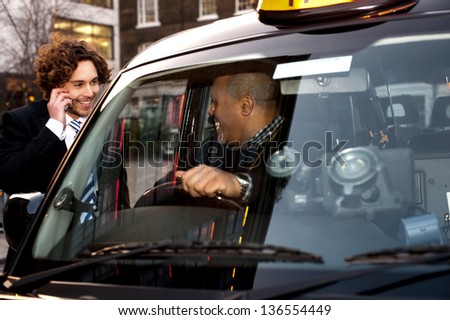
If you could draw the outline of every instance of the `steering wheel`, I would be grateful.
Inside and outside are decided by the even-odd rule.
[[[163,206],[180,205],[204,207],[219,208],[235,210],[244,210],[243,206],[238,201],[224,197],[219,194],[214,197],[193,197],[183,189],[181,183],[177,181],[172,181],[170,182],[162,183],[145,191],[141,197],[139,198],[134,206],[135,208],[149,206]]]

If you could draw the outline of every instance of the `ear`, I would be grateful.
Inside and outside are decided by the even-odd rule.
[[[253,97],[249,95],[246,94],[241,96],[240,101],[241,114],[245,116],[249,116],[253,111],[255,106],[255,103]]]

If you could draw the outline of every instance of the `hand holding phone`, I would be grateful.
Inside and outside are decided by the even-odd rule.
[[[47,107],[50,117],[60,122],[64,125],[66,120],[65,115],[66,111],[72,108],[72,102],[71,97],[68,90],[63,88],[56,88],[52,90]]]

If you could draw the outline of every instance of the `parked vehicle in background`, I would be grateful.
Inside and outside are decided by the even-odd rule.
[[[15,246],[16,255],[1,281],[3,298],[36,297],[119,299],[392,299],[450,299],[449,203],[450,196],[450,2],[446,0],[388,0],[270,1],[262,0],[258,11],[177,34],[154,44],[127,64],[103,94],[85,127],[61,166],[20,245]],[[203,141],[215,130],[208,117],[211,84],[215,77],[228,74],[255,71],[268,73],[279,83],[281,92],[278,103],[285,122],[275,144],[280,148],[263,161],[266,168],[258,204],[250,206],[219,196],[215,198],[192,198],[183,192],[175,178],[155,187],[156,182],[174,169],[190,167]],[[96,174],[98,193],[94,204],[81,202],[81,195],[92,171]],[[88,210],[94,210],[94,217],[86,222],[79,219]]]

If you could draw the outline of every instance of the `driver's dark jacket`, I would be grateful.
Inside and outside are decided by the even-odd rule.
[[[237,147],[227,147],[217,141],[217,136],[214,129],[209,138],[201,142],[201,145],[190,149],[185,160],[179,160],[177,168],[181,170],[187,170],[200,164],[203,164],[218,168],[231,173],[246,173],[251,177],[252,191],[249,200],[244,204],[252,207],[256,205],[271,205],[259,203],[257,199],[261,191],[269,188],[278,194],[278,190],[285,185],[285,179],[275,178],[266,173],[266,167],[265,163],[270,155],[281,148],[283,146],[279,142],[282,129],[283,118],[279,117],[276,122],[264,136],[255,143],[250,142]],[[168,181],[175,181],[175,172],[173,169],[164,177],[155,183],[155,186]],[[270,199],[275,199],[278,197],[270,197]]]
[[[207,144],[203,148],[203,154],[202,163],[208,165],[220,168],[225,171],[233,173],[246,173],[251,177],[252,191],[248,203],[253,203],[260,191],[268,187],[268,183],[273,179],[266,172],[266,161],[272,153],[280,149],[281,144],[279,142],[280,133],[284,119],[280,115],[264,128],[257,133],[252,139],[237,147],[232,148],[225,146],[213,145],[219,143],[216,141],[211,141],[209,147]],[[221,154],[211,154],[211,150],[213,151],[224,152]]]

